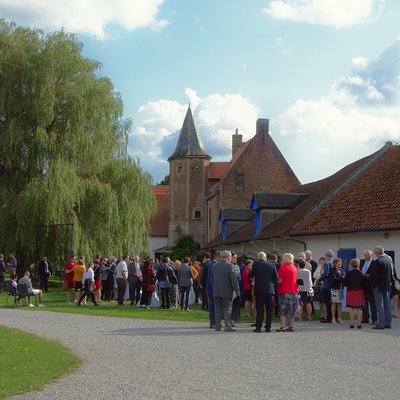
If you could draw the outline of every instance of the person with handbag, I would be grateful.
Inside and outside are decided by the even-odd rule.
[[[87,298],[85,297],[90,297],[95,306],[99,305],[95,298],[95,293],[94,293],[96,288],[95,283],[93,267],[94,267],[94,263],[90,261],[88,264],[87,270],[85,272],[83,277],[84,287],[84,291],[81,295],[77,303],[77,306],[81,306],[82,301],[83,301]]]
[[[142,293],[140,303],[142,307],[148,307],[150,304],[151,298],[155,288],[154,280],[155,276],[154,269],[153,270],[154,260],[149,258],[144,261],[142,269]]]

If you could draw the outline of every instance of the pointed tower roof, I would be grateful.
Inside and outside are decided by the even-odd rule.
[[[173,154],[169,157],[168,161],[176,158],[191,157],[204,157],[208,159],[212,159],[211,158],[204,149],[196,130],[190,105],[189,106],[181,129],[180,134],[176,148]]]

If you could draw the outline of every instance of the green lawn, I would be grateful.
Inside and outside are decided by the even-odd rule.
[[[66,294],[62,289],[58,290],[56,282],[51,282],[51,286],[48,293],[44,293],[43,298],[44,308],[29,308],[20,304],[19,309],[28,310],[34,312],[48,311],[94,315],[128,318],[162,320],[170,320],[194,322],[208,322],[208,312],[202,311],[200,306],[195,306],[191,307],[189,312],[183,312],[176,308],[172,308],[168,310],[159,309],[145,309],[129,306],[129,301],[125,301],[126,308],[118,308],[116,301],[108,302],[101,302],[99,307],[95,307],[90,300],[86,301],[88,305],[79,307],[74,303],[68,305],[66,302]],[[5,306],[7,294],[3,292],[0,296],[0,306]],[[13,308],[11,297],[8,302],[8,308]],[[38,287],[34,283],[33,287]]]
[[[107,316],[112,317],[144,319],[155,320],[170,320],[192,322],[201,322],[208,323],[208,312],[202,311],[200,306],[194,306],[190,307],[190,312],[183,312],[178,308],[172,308],[168,310],[164,310],[159,308],[149,309],[145,309],[129,306],[129,300],[125,301],[125,308],[118,308],[115,301],[109,302],[101,302],[99,307],[95,307],[88,299],[88,305],[79,307],[74,303],[68,305],[66,302],[66,294],[62,289],[58,290],[59,281],[54,280],[50,282],[49,292],[44,294],[43,301],[45,308],[30,308],[20,305],[20,309],[28,310],[33,312],[48,311],[82,314]],[[254,318],[246,318],[242,308],[242,322],[254,323]],[[4,306],[6,301],[6,294],[3,293],[0,297],[0,306]],[[319,319],[319,312],[317,309],[313,320]],[[348,319],[348,312],[343,312],[343,318]],[[8,307],[12,307],[12,302],[10,298]],[[275,317],[273,321],[279,321]],[[38,287],[34,283],[33,287]],[[71,295],[75,294],[71,291]]]
[[[1,356],[0,391],[0,399],[27,392],[41,389],[53,380],[71,372],[76,368],[80,361],[77,357],[72,354],[63,346],[55,342],[42,339],[32,334],[25,333],[14,329],[7,328],[0,326],[0,352]]]

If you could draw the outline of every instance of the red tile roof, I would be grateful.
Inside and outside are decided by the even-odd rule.
[[[152,186],[153,193],[156,199],[157,205],[157,212],[150,221],[151,236],[168,236],[169,214],[169,206],[170,208],[169,197],[170,189],[169,185],[158,185],[156,186]]]
[[[213,180],[218,180],[222,179],[222,178],[229,167],[230,166],[230,162],[211,162],[208,177],[208,179]]]
[[[387,145],[379,151],[366,159],[360,171],[355,174],[328,198],[293,228],[291,233],[295,235],[354,232],[361,231],[391,230],[400,228],[400,209],[399,205],[400,193],[400,146]]]
[[[297,187],[291,192],[298,192],[310,195],[301,204],[292,211],[263,228],[261,234],[255,238],[254,224],[250,223],[230,234],[224,244],[229,244],[256,239],[260,240],[265,239],[290,236],[366,231],[400,229],[400,208],[398,204],[400,196],[400,146],[387,145],[377,152],[350,164],[331,176],[322,180]],[[222,245],[221,235],[209,243],[207,247]]]

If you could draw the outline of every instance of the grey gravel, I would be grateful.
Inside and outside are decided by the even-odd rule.
[[[169,321],[151,321],[70,314],[4,309],[0,310],[1,325],[18,328],[62,343],[82,358],[83,363],[75,372],[48,385],[43,391],[25,394],[13,398],[30,400],[39,399],[63,400],[82,399],[264,399],[389,399],[398,397],[400,363],[399,352],[400,320],[393,320],[393,329],[382,331],[372,330],[370,325],[364,325],[362,330],[350,330],[348,324],[333,326],[317,322],[299,322],[294,333],[253,333],[248,324],[240,324],[235,333],[215,332],[209,329],[207,324]]]

